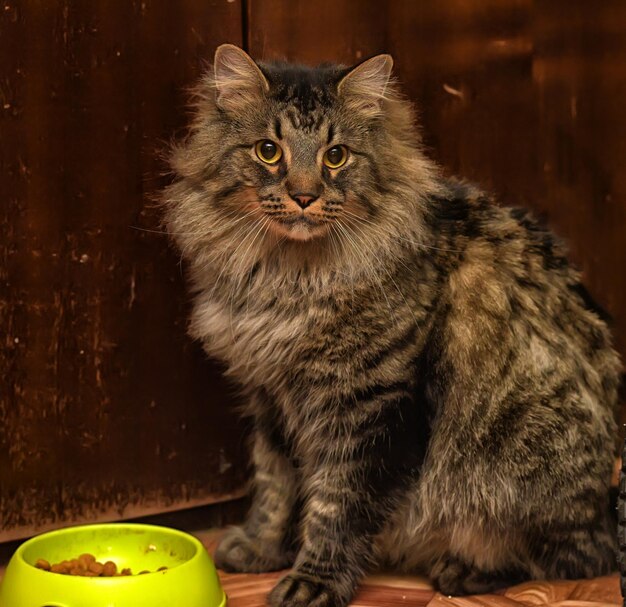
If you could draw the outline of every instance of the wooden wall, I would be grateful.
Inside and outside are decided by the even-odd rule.
[[[520,0],[189,0],[169,3],[156,0],[3,0],[0,17],[0,540],[77,519],[113,518],[225,499],[241,491],[245,470],[244,433],[232,413],[233,400],[216,364],[209,362],[185,334],[187,303],[179,260],[160,231],[150,197],[166,180],[158,151],[185,125],[184,92],[222,41],[243,44],[255,57],[352,63],[377,52],[392,52],[405,92],[417,102],[426,145],[448,172],[465,176],[495,191],[504,203],[531,206],[570,241],[573,258],[581,265],[589,289],[614,317],[618,346],[626,355],[626,114],[623,109],[626,87],[626,3],[619,0],[554,0],[542,3]]]
[[[187,0],[175,3],[123,0],[18,2],[7,0],[0,7],[0,433],[0,537],[4,539],[73,520],[111,519],[224,499],[241,491],[245,473],[243,442],[220,371],[186,335],[187,301],[179,259],[159,230],[157,214],[150,196],[164,181],[159,153],[186,122],[184,87],[197,78],[203,62],[222,41],[241,42],[241,7],[239,2]]]

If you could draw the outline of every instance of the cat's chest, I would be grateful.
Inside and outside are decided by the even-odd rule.
[[[263,385],[274,376],[284,372],[311,344],[311,326],[316,315],[314,306],[297,305],[296,301],[287,306],[271,305],[266,302],[250,302],[244,306],[238,307],[216,300],[198,298],[192,315],[191,332],[202,341],[208,353],[226,363],[230,374],[245,382],[251,382]]]

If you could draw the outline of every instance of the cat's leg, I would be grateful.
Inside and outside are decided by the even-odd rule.
[[[588,578],[607,574],[616,568],[615,535],[608,521],[608,506],[600,488],[591,486],[579,475],[580,486],[571,480],[573,472],[559,476],[559,461],[551,458],[545,479],[536,474],[533,485],[523,482],[517,477],[523,464],[512,465],[499,483],[495,473],[490,476],[473,473],[471,467],[481,465],[477,457],[467,463],[463,476],[467,479],[490,478],[487,484],[474,480],[443,483],[435,492],[437,504],[442,504],[449,531],[449,546],[441,557],[434,560],[429,575],[440,592],[451,595],[485,593],[529,579],[567,579]],[[477,525],[480,520],[492,522],[486,526],[493,530],[488,534]],[[496,461],[503,465],[512,460],[502,451]],[[543,484],[545,488],[539,500],[533,493]],[[471,511],[461,504],[471,505]],[[453,496],[446,501],[444,495]],[[570,479],[569,483],[558,480]],[[453,478],[449,471],[447,479]]]
[[[562,525],[552,525],[547,531],[535,533],[530,537],[531,553],[541,577],[549,579],[579,579],[607,575],[617,569],[616,552],[616,533],[605,515],[585,527]]]
[[[269,605],[279,607],[340,607],[348,604],[356,585],[368,567],[372,549],[371,533],[368,528],[367,518],[374,520],[379,516],[370,496],[350,478],[353,474],[343,472],[339,469],[325,468],[312,479],[311,486],[317,486],[306,505],[304,518],[302,522],[302,545],[293,569],[274,589],[267,600]]]
[[[340,423],[345,420],[329,420],[334,436],[317,430],[317,438],[306,443],[316,450],[307,460],[317,462],[315,470],[303,470],[303,493],[307,498],[303,505],[301,528],[302,545],[292,571],[280,581],[268,597],[268,604],[274,607],[342,607],[348,604],[362,576],[376,563],[374,538],[381,530],[395,504],[394,496],[404,489],[404,482],[419,470],[416,438],[413,434],[415,427],[407,401],[385,402],[377,406],[370,401],[358,427]],[[380,387],[379,393],[384,396],[398,387]]]
[[[458,522],[449,526],[449,545],[440,558],[433,559],[430,576],[435,586],[444,594],[455,595],[486,593],[530,579],[570,579],[589,578],[608,574],[616,569],[616,535],[608,516],[608,504],[601,493],[583,485],[578,496],[573,494],[569,485],[559,488],[552,485],[551,496],[545,495],[544,500],[532,500],[528,493],[515,504],[506,505],[505,493],[493,482],[490,486],[491,493],[481,492],[486,496],[491,495],[494,500],[474,501],[472,516],[456,503],[467,503],[481,493],[479,484],[466,483],[467,492],[456,491],[455,498],[445,504],[449,520]],[[486,520],[489,515],[492,521],[491,532],[484,532],[476,522]],[[519,496],[523,488],[519,485],[515,489]]]
[[[436,587],[444,594],[455,595],[486,593],[530,579],[579,579],[607,575],[616,569],[616,557],[615,534],[605,517],[598,517],[584,527],[553,523],[547,531],[527,530],[525,547],[519,547],[516,551],[519,558],[517,565],[511,565],[511,558],[500,560],[510,564],[495,568],[476,565],[477,553],[472,554],[470,550],[454,556],[448,552],[431,570],[431,576]],[[479,541],[477,547],[484,552],[484,545]],[[585,507],[578,505],[580,511]],[[572,502],[572,508],[578,507]]]
[[[453,495],[443,504],[443,496],[451,494],[440,486],[436,491],[437,498],[431,507],[424,507],[424,494],[418,485],[412,489],[403,505],[397,510],[378,540],[378,550],[382,562],[390,569],[413,574],[428,574],[436,588],[446,595],[480,594],[494,591],[538,576],[538,571],[529,569],[524,534],[520,533],[519,525],[511,524],[509,529],[482,528],[477,524],[481,517],[466,516],[459,500]],[[451,525],[438,518],[437,513],[444,511],[456,513],[457,525]]]
[[[611,399],[607,399],[597,373],[566,340],[551,341],[544,336],[564,330],[561,323],[554,329],[549,323],[540,335],[529,323],[523,331],[510,332],[508,326],[496,325],[467,301],[462,315],[457,311],[449,320],[449,343],[445,356],[455,373],[440,394],[443,403],[429,449],[432,455],[423,472],[425,498],[434,526],[450,530],[449,554],[455,559],[440,559],[431,574],[442,591],[452,594],[474,591],[466,582],[476,569],[492,578],[480,591],[517,581],[515,574],[509,582],[500,573],[511,571],[534,578],[576,577],[607,572],[607,532],[589,533],[601,504],[605,503],[612,466],[613,426]],[[485,542],[478,536],[475,542],[465,541],[458,530],[474,532],[477,527],[501,533],[505,539],[504,549],[487,562],[482,561]],[[512,531],[517,535],[515,543],[508,540]]]
[[[253,501],[251,509],[243,526],[233,527],[226,533],[215,554],[215,561],[218,567],[227,571],[242,572],[263,572],[283,569],[292,565],[295,553],[293,543],[294,513],[297,489],[295,473],[291,464],[285,456],[273,446],[271,441],[261,429],[257,428],[253,448],[253,460],[255,468]]]
[[[446,547],[439,545],[439,553],[431,552],[429,575],[435,587],[445,595],[481,594],[490,592],[525,581],[537,576],[529,565],[525,535],[519,523],[503,526],[479,524],[480,516],[463,516],[459,508],[457,524],[438,530],[438,534],[446,538]]]

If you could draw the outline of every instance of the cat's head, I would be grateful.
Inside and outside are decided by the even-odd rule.
[[[357,226],[362,237],[374,224],[393,233],[393,220],[399,226],[405,224],[410,213],[406,203],[418,185],[420,170],[426,181],[430,176],[427,164],[421,155],[410,104],[400,99],[391,80],[392,58],[388,55],[378,55],[350,68],[334,65],[323,65],[315,68],[285,63],[256,63],[245,52],[233,45],[222,45],[217,49],[213,66],[197,89],[197,111],[190,138],[173,154],[173,165],[178,175],[194,186],[197,198],[202,191],[204,199],[190,204],[196,214],[194,230],[199,226],[201,213],[210,211],[212,223],[262,226],[256,242],[273,238],[275,243],[310,243],[310,247],[322,246],[322,240],[349,238]]]

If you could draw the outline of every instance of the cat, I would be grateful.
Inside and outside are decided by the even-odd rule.
[[[247,520],[226,534],[214,555],[218,567],[231,572],[260,572],[292,568],[267,597],[269,606],[347,606],[364,574],[378,567],[428,574],[439,591],[451,595],[486,592],[527,579],[593,577],[615,568],[615,541],[609,515],[608,496],[616,428],[614,419],[620,363],[607,325],[567,260],[562,243],[523,210],[498,206],[489,195],[464,181],[447,178],[422,150],[411,104],[402,98],[392,77],[392,57],[380,54],[350,68],[334,65],[310,67],[285,63],[256,63],[236,45],[219,46],[212,67],[195,90],[195,115],[187,137],[173,148],[170,162],[176,177],[163,193],[164,223],[188,264],[193,303],[190,332],[241,387],[253,425],[254,496]]]

